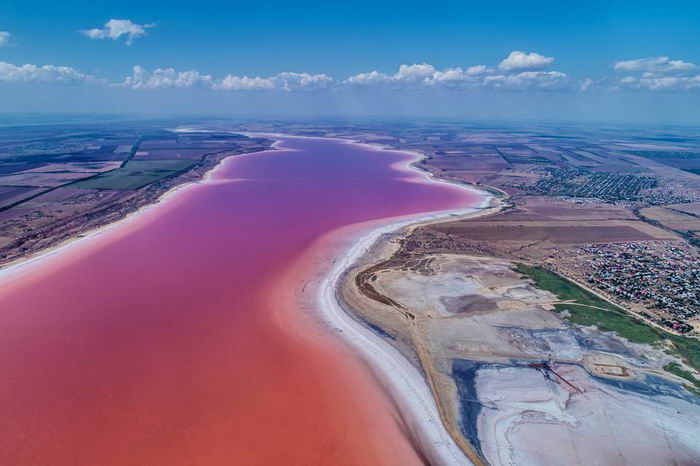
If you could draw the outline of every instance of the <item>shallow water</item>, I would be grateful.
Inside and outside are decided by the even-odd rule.
[[[152,465],[277,464],[322,465],[415,464],[424,461],[400,415],[372,373],[358,357],[296,305],[299,289],[280,289],[280,283],[289,283],[288,272],[328,234],[350,225],[402,215],[474,205],[480,201],[474,194],[442,184],[429,183],[415,172],[396,168],[408,155],[329,140],[289,138],[276,150],[228,159],[207,182],[191,186],[134,220],[20,270],[0,281],[0,465]],[[325,248],[313,257],[331,259],[342,251]],[[299,325],[289,323],[297,315]]]

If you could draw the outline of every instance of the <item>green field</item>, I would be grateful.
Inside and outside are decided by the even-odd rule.
[[[598,297],[565,278],[555,273],[540,267],[533,267],[522,264],[517,264],[517,271],[532,278],[538,288],[551,292],[563,301],[571,301],[571,304],[555,304],[556,312],[568,311],[567,319],[573,323],[584,326],[595,326],[602,331],[614,332],[632,342],[644,344],[661,343],[665,341],[672,343],[674,352],[696,370],[700,370],[700,341],[696,339],[675,335],[647,324],[625,313],[623,309]]]
[[[685,370],[677,363],[672,362],[663,367],[666,371],[682,378],[688,381],[691,385],[685,386],[691,391],[700,396],[700,380],[696,379],[693,374]]]
[[[691,366],[700,372],[700,340],[674,335],[670,335],[669,338],[680,356]]]
[[[651,344],[659,342],[664,338],[656,330],[642,322],[616,311],[609,311],[583,306],[564,304],[554,305],[558,313],[566,310],[569,314],[567,319],[576,324],[584,326],[595,326],[602,331],[609,332],[614,332],[632,342],[643,344]]]
[[[539,289],[549,291],[557,296],[563,301],[573,301],[579,304],[590,306],[605,308],[613,311],[622,312],[622,309],[595,295],[559,275],[541,267],[533,267],[523,264],[518,264],[517,271],[532,278]]]
[[[188,169],[198,162],[194,160],[159,160],[151,161],[131,160],[125,166],[109,172],[72,184],[70,188],[97,189],[134,190],[142,187],[167,177],[175,175]]]

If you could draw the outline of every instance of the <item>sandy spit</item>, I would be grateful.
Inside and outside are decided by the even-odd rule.
[[[364,257],[378,241],[384,241],[387,235],[396,236],[409,227],[419,223],[430,223],[444,220],[448,217],[476,216],[480,210],[485,210],[492,202],[493,196],[474,187],[436,179],[413,164],[423,156],[412,152],[398,151],[410,155],[412,159],[394,168],[415,171],[428,182],[445,183],[483,195],[482,203],[475,207],[422,214],[386,224],[367,232],[356,240],[341,258],[337,260],[332,270],[323,278],[318,290],[318,308],[324,321],[339,330],[338,334],[348,342],[376,371],[408,420],[432,464],[449,465],[472,465],[470,461],[444,427],[433,395],[423,375],[410,361],[388,342],[351,316],[343,307],[338,296],[338,291],[348,270],[365,261]],[[372,145],[362,144],[377,151],[384,149]]]
[[[350,247],[336,260],[332,269],[322,277],[317,289],[317,308],[321,318],[331,329],[335,328],[338,336],[346,341],[373,368],[398,406],[431,464],[438,465],[473,465],[443,425],[434,397],[423,374],[402,354],[388,342],[354,318],[342,305],[338,293],[346,273],[366,260],[365,255],[374,248],[376,243],[401,234],[407,229],[416,225],[443,221],[447,218],[461,218],[492,214],[495,210],[489,208],[494,200],[494,195],[473,186],[440,179],[414,165],[425,156],[419,153],[339,138],[317,138],[337,140],[349,144],[356,144],[378,152],[386,150],[405,153],[411,158],[393,166],[398,171],[410,171],[422,178],[421,182],[446,184],[482,195],[482,201],[478,206],[419,214],[412,216],[404,216],[367,231],[350,243]],[[243,133],[249,136],[276,138],[302,137],[271,133]]]

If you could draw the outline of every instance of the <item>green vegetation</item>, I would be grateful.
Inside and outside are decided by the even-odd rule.
[[[569,313],[568,319],[573,323],[584,326],[595,326],[602,331],[609,332],[614,332],[632,342],[643,344],[651,344],[656,343],[662,340],[662,336],[651,327],[627,315],[614,311],[609,311],[588,307],[566,304],[558,304],[554,306],[559,313],[565,310]]]
[[[683,369],[677,362],[671,362],[665,366],[664,365],[664,370],[675,375],[680,377],[690,382],[695,390],[694,391],[700,390],[700,380],[696,379],[693,374]]]
[[[563,301],[572,301],[578,304],[588,306],[598,307],[618,312],[622,311],[620,308],[597,296],[555,273],[540,267],[533,267],[522,264],[517,264],[517,271],[532,278],[539,289],[549,291],[557,296]]]
[[[668,334],[670,335],[666,335],[671,341],[681,357],[686,361],[686,363],[695,369],[700,371],[700,340],[676,335]]]
[[[72,188],[97,189],[134,190],[157,181],[164,178],[176,175],[187,170],[197,163],[197,161],[191,160],[163,160],[149,161],[131,160],[123,167],[76,183],[71,185]]]
[[[670,340],[677,355],[695,369],[700,370],[700,341],[696,339],[673,334],[649,325],[625,313],[623,309],[600,298],[561,276],[555,273],[540,267],[532,267],[522,264],[518,264],[517,271],[532,278],[538,288],[551,292],[563,301],[571,301],[566,304],[555,304],[556,312],[568,311],[568,320],[575,324],[585,326],[595,326],[602,331],[613,332],[634,343],[648,344],[659,343]]]

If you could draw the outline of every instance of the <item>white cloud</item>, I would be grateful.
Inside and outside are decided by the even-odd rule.
[[[624,77],[618,78],[616,88],[636,90],[676,92],[677,91],[688,91],[700,88],[700,67],[692,63],[679,60],[672,60],[665,56],[628,60],[614,62],[613,67],[616,71],[625,73]]]
[[[500,74],[487,76],[483,79],[485,87],[497,89],[518,90],[561,90],[570,88],[572,84],[567,74],[557,71],[526,71],[516,74]]]
[[[557,71],[540,71],[553,62],[554,58],[534,53],[525,53],[514,50],[505,60],[501,61],[496,70],[485,65],[476,65],[465,68],[455,67],[439,70],[427,63],[400,66],[398,71],[392,75],[374,71],[356,74],[341,82],[346,87],[405,89],[437,88],[462,89],[470,89],[551,90],[572,87],[573,82],[567,74]]]
[[[324,74],[316,74],[312,75],[307,73],[284,72],[277,75],[273,78],[276,84],[276,88],[286,91],[302,90],[309,91],[318,91],[327,89],[333,84],[334,79]]]
[[[395,88],[420,87],[433,77],[437,71],[432,65],[424,63],[423,64],[401,65],[396,73],[392,75],[388,75],[377,71],[373,71],[366,73],[360,73],[350,77],[343,81],[344,85],[352,87],[380,87]]]
[[[500,62],[498,69],[505,72],[532,70],[541,70],[553,63],[554,59],[553,57],[547,57],[534,52],[529,53],[525,53],[521,51],[512,51],[507,58]]]
[[[217,90],[238,91],[242,91],[279,90],[288,92],[297,91],[320,91],[328,89],[333,85],[334,79],[324,74],[315,74],[288,72],[284,72],[273,76],[267,77],[258,77],[238,76],[230,74],[214,84],[213,88]]]
[[[116,40],[125,35],[127,45],[131,45],[135,39],[145,36],[147,33],[146,29],[154,27],[154,23],[144,24],[138,24],[126,19],[111,19],[106,22],[102,28],[96,28],[78,31],[91,39],[111,39]]]
[[[196,71],[190,71],[178,72],[171,68],[165,69],[157,69],[150,73],[142,67],[137,65],[133,67],[131,76],[126,77],[120,86],[136,89],[178,88],[207,88],[212,86],[212,77],[209,75],[203,75]]]
[[[350,77],[343,81],[344,84],[351,86],[365,87],[389,85],[394,81],[392,77],[383,73],[375,71],[364,73],[360,73]]]
[[[46,83],[69,84],[74,85],[89,82],[102,82],[90,76],[81,73],[70,67],[49,65],[38,66],[33,64],[17,65],[4,62],[0,62],[0,81],[22,83]]]
[[[10,39],[11,41],[12,36],[9,32],[5,31],[0,31],[0,46],[5,46],[10,44]]]
[[[437,70],[431,65],[424,63],[422,64],[404,65],[400,65],[398,72],[394,76],[395,80],[408,83],[414,83],[423,82],[428,78],[432,77]]]
[[[700,75],[690,77],[686,76],[669,76],[643,77],[628,76],[621,78],[618,82],[620,87],[630,89],[638,90],[661,91],[684,91],[700,89]]]
[[[325,74],[313,74],[302,72],[284,72],[268,76],[253,76],[228,74],[220,78],[194,70],[180,71],[171,68],[148,70],[140,66],[134,66],[130,75],[117,84],[85,74],[67,66],[0,63],[0,82],[81,84],[86,83],[133,89],[198,89],[222,91],[279,91],[288,92],[366,89],[403,91],[410,90],[497,91],[588,91],[592,89],[613,91],[624,90],[679,92],[700,89],[700,74],[696,65],[678,60],[670,60],[665,57],[617,62],[614,67],[625,74],[596,78],[576,79],[561,71],[547,70],[518,70],[523,66],[540,66],[554,59],[531,53],[512,60],[514,52],[496,68],[480,65],[439,69],[427,63],[401,65],[395,73],[390,74],[374,71],[356,74],[343,80],[337,80]],[[505,61],[509,61],[508,71],[503,69]]]
[[[433,66],[424,62],[423,64],[401,65],[396,73],[389,75],[376,71],[361,73],[351,76],[341,83],[346,87],[403,89],[410,88],[419,88],[430,84],[440,72]]]
[[[650,57],[632,60],[619,61],[614,63],[613,68],[618,71],[629,72],[643,72],[656,74],[659,73],[681,73],[693,71],[699,68],[695,64],[678,60],[671,60],[665,56]]]
[[[214,84],[212,88],[219,90],[239,91],[250,90],[275,90],[275,82],[270,78],[265,78],[257,77],[251,78],[247,76],[242,77],[230,74],[225,76],[222,80]]]
[[[165,69],[159,69],[149,72],[140,66],[135,66],[130,75],[119,86],[135,89],[194,88],[233,91],[260,91],[264,90],[297,91],[316,91],[328,89],[333,84],[333,78],[323,74],[316,74],[285,72],[269,77],[242,77],[230,74],[220,80],[216,80],[210,75],[192,71],[179,72],[171,68]]]
[[[466,75],[473,76],[481,75],[483,74],[492,72],[492,70],[484,65],[474,65],[476,66],[471,66],[466,69],[465,72]]]
[[[430,78],[426,79],[425,83],[435,87],[476,87],[482,84],[485,76],[493,73],[493,70],[483,65],[476,65],[463,69],[459,67],[453,68],[449,68],[444,71],[436,71]]]
[[[347,87],[402,89],[448,88],[453,89],[473,89],[546,90],[563,89],[571,86],[571,79],[564,73],[556,71],[525,71],[517,73],[502,72],[498,73],[493,69],[483,65],[472,66],[465,69],[460,67],[437,70],[433,65],[425,64],[402,65],[395,74],[389,75],[375,71],[357,74],[346,79],[342,83]]]

